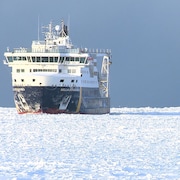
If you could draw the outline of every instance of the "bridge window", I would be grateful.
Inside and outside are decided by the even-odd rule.
[[[25,61],[26,59],[26,57],[16,56],[18,57],[13,57],[14,60],[22,61],[21,60]]]
[[[85,58],[83,57],[80,58],[80,63],[84,63],[85,62]]]
[[[35,57],[32,57],[32,61],[35,62]]]
[[[50,57],[50,62],[53,62],[53,57]]]
[[[75,57],[75,61],[79,61],[79,57]]]
[[[13,61],[13,58],[11,57],[7,57],[8,61],[11,62]]]
[[[55,62],[58,62],[58,57],[55,57]]]
[[[31,62],[31,58],[28,56],[27,58],[28,62]]]
[[[65,57],[60,57],[60,62],[62,63],[64,61]]]
[[[35,62],[40,62],[45,63],[50,62],[54,63],[52,62],[58,62],[58,57],[32,57],[32,61]],[[29,62],[29,59],[28,60]]]
[[[58,62],[58,57],[50,57],[50,62]]]
[[[66,61],[79,61],[79,57],[66,57]],[[60,60],[61,62],[61,57]]]
[[[17,59],[16,55],[15,57],[14,55],[13,60],[16,61]]]
[[[48,57],[42,57],[42,62],[48,62]]]
[[[66,57],[66,61],[69,61],[69,57]]]
[[[74,57],[70,57],[70,61],[74,61]]]
[[[37,58],[37,62],[40,62],[40,59],[42,58],[38,57]]]

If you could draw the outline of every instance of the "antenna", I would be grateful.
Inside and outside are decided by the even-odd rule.
[[[68,28],[67,31],[68,29],[68,34],[70,34],[70,15],[68,15],[68,23],[67,24]]]
[[[38,42],[39,40],[39,32],[40,34],[39,29],[39,14],[38,17]]]

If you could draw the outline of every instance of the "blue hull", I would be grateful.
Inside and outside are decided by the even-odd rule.
[[[28,86],[24,87],[13,87],[14,96],[14,100],[18,113],[22,114],[23,113],[49,113],[53,114],[64,113],[71,113],[92,114],[102,114],[109,113],[110,111],[110,102],[109,98],[103,98],[100,96],[99,89],[97,88],[90,88],[68,87],[33,87]]]

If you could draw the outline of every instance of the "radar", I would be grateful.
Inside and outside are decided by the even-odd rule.
[[[56,31],[59,31],[60,30],[60,26],[58,25],[56,25],[55,28]]]

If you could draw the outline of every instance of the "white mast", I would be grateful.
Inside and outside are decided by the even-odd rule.
[[[68,24],[67,22],[68,30],[67,28],[69,36],[70,36],[70,15],[68,15]]]

